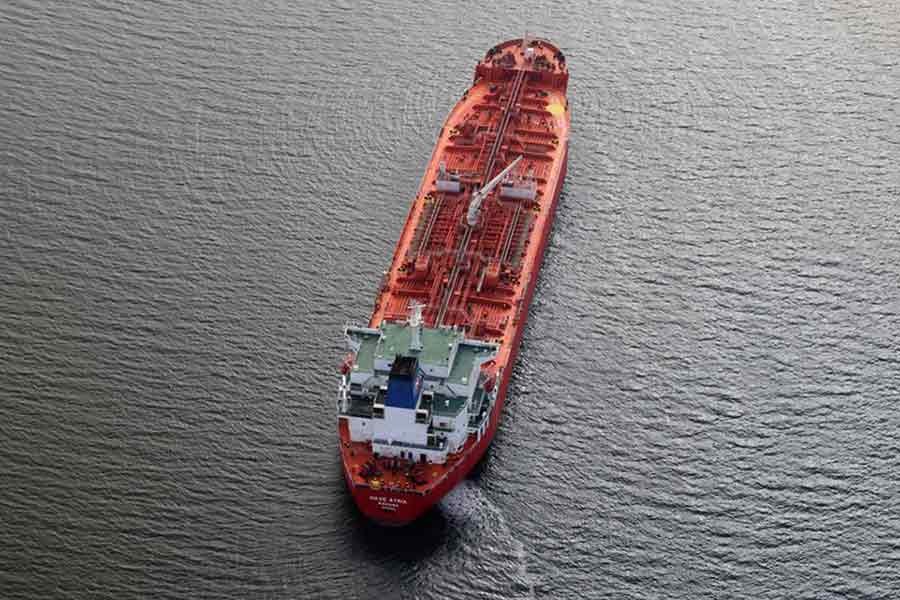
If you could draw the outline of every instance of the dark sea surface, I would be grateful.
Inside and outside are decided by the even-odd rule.
[[[900,5],[896,2],[568,2],[541,8],[518,2],[411,4],[400,2],[11,2],[0,9],[0,598],[408,598],[491,598],[900,598]],[[334,408],[345,321],[365,321],[440,127],[487,47],[527,31],[555,40],[568,57],[573,125],[569,172],[499,433],[481,468],[420,522],[403,530],[380,529],[360,518],[340,476]]]

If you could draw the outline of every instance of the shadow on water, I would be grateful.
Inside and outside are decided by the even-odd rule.
[[[434,554],[437,549],[447,544],[447,538],[453,534],[450,524],[437,506],[416,521],[403,527],[389,527],[380,525],[366,518],[357,508],[348,490],[344,496],[345,509],[353,516],[347,520],[349,537],[355,547],[361,549],[374,560],[381,562],[388,558],[405,562],[417,562]]]
[[[361,549],[374,560],[378,562],[390,558],[406,562],[418,562],[432,555],[440,548],[452,542],[459,535],[452,515],[445,514],[446,509],[440,501],[428,512],[413,523],[400,527],[393,527],[380,525],[366,518],[357,508],[349,491],[345,489],[343,495],[343,507],[348,517],[346,521],[349,530],[348,535],[354,546]],[[465,486],[467,481],[477,486],[490,461],[491,446],[459,486]]]

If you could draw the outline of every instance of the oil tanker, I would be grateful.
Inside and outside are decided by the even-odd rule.
[[[566,95],[568,72],[564,54],[548,40],[527,37],[507,41],[491,48],[476,66],[473,83],[452,109],[443,126],[397,244],[389,270],[383,274],[368,327],[350,326],[345,329],[349,352],[342,364],[337,403],[339,445],[345,481],[362,514],[384,525],[402,525],[414,521],[457,485],[483,456],[494,435],[502,413],[511,374],[567,168],[570,114]]]

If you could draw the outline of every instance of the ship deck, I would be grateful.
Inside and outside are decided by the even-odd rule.
[[[351,442],[346,422],[341,419],[339,428],[344,466],[353,476],[354,485],[363,485],[375,490],[425,494],[451,472],[466,453],[466,447],[454,454],[449,454],[446,464],[418,463],[406,459],[382,457],[378,458],[373,457],[370,444],[366,442]],[[369,465],[375,463],[380,473],[375,477],[363,477],[359,475]],[[415,469],[415,475],[421,478],[417,481],[408,475],[411,469]]]
[[[521,40],[513,40],[492,48],[476,68],[476,80],[451,111],[444,124],[395,251],[391,266],[378,294],[370,324],[406,319],[412,300],[425,304],[425,322],[430,326],[455,326],[463,329],[468,336],[502,344],[509,340],[519,320],[524,291],[539,267],[535,260],[542,237],[552,221],[551,210],[566,155],[569,132],[569,116],[566,88],[568,73],[564,58],[555,45],[536,39],[525,49]],[[478,225],[468,227],[465,216],[474,189],[485,184],[518,156],[524,157],[508,179],[514,182],[527,182],[535,186],[534,199],[517,199],[494,191],[483,204]],[[459,192],[440,185],[443,172],[459,183]]]

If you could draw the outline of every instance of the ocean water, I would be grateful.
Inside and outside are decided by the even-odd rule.
[[[0,10],[0,598],[669,598],[899,598],[900,586],[900,8],[895,2],[571,2],[542,7],[515,2],[410,4],[402,2],[62,2],[10,0]],[[419,523],[401,530],[379,528],[359,517],[340,475],[333,408],[345,321],[365,321],[441,123],[488,47],[526,31],[550,38],[568,55],[573,126],[569,172],[498,436],[479,470]]]

